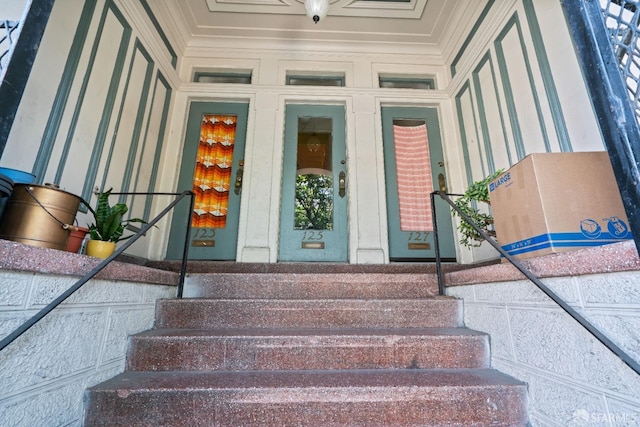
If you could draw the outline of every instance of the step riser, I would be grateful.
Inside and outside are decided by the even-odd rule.
[[[187,425],[212,426],[332,426],[390,426],[483,425],[526,426],[526,400],[524,387],[498,388],[488,389],[466,388],[442,390],[407,387],[408,388],[318,389],[309,390],[291,389],[284,390],[272,389],[252,391],[220,391],[148,392],[116,393],[89,393],[90,408],[87,414],[85,425],[98,426],[126,425],[130,427],[155,425],[183,427]],[[98,408],[113,408],[104,415]]]
[[[460,301],[451,299],[387,301],[342,300],[291,301],[263,300],[210,300],[185,299],[181,300],[163,300],[158,302],[156,314],[156,328],[163,328],[344,328],[411,328],[434,327],[461,327],[463,321]]]
[[[280,298],[293,299],[353,299],[360,298],[373,299],[423,298],[438,295],[437,279],[434,275],[382,274],[367,275],[351,274],[259,274],[245,275],[223,273],[215,275],[203,274],[190,275],[185,279],[184,298],[257,299],[276,299]]]
[[[407,338],[379,337],[311,337],[237,338],[219,337],[195,338],[159,338],[137,337],[131,338],[127,369],[137,371],[163,371],[262,370],[358,369],[389,368],[393,369],[408,368],[485,368],[489,366],[489,346],[487,336]]]

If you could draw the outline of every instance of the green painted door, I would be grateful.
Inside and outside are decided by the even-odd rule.
[[[346,165],[345,134],[345,111],[343,106],[290,105],[286,107],[281,209],[279,243],[279,261],[310,261],[343,262],[348,261],[347,202],[347,185],[348,181]]]
[[[208,260],[235,260],[236,256],[242,177],[244,165],[244,149],[247,123],[248,103],[239,103],[192,102],[190,108],[186,132],[183,156],[178,185],[178,191],[192,190],[195,194],[194,211],[189,212],[188,202],[183,202],[175,208],[166,259],[177,259],[182,257],[187,216],[191,218],[192,229],[189,238],[189,259]]]
[[[430,193],[446,186],[446,178],[437,110],[432,108],[383,107],[382,114],[386,185],[390,259],[396,261],[431,260],[435,258],[433,231],[433,222],[431,210]],[[445,259],[455,260],[455,251],[451,218],[447,204],[436,199],[436,213],[441,256]]]

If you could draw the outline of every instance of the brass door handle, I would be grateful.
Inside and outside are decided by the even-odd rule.
[[[448,189],[447,188],[446,179],[443,173],[441,173],[438,175],[438,179],[439,189],[441,192],[447,193]]]
[[[339,196],[343,198],[345,195],[346,191],[346,175],[344,171],[339,172]]]
[[[240,159],[239,163],[239,167],[236,174],[234,189],[235,194],[238,195],[241,193],[242,183],[243,179],[243,175],[244,161]]]

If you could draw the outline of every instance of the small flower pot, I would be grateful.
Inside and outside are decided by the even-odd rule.
[[[71,229],[69,237],[67,241],[67,245],[66,250],[73,253],[78,253],[83,242],[84,238],[89,231],[89,229],[84,227],[75,227]]]
[[[114,252],[116,248],[116,242],[111,242],[96,240],[88,240],[86,248],[86,254],[95,257],[105,259],[109,257]]]

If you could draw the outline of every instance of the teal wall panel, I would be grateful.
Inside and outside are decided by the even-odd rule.
[[[177,55],[160,24],[155,16],[146,0],[140,0],[140,2],[148,16],[156,31],[160,37],[165,46],[167,50],[170,61],[173,67],[175,68],[177,64]]]
[[[117,169],[121,174],[116,173],[116,178],[121,178],[121,184],[116,191],[126,192],[131,191],[130,184],[132,174],[137,155],[138,146],[142,129],[154,64],[149,54],[139,40],[135,40],[133,52],[130,58],[127,76],[120,104],[105,166],[105,173],[102,179],[101,188],[106,188],[108,176],[114,176],[114,171],[110,171],[112,164],[115,149],[128,150],[129,154],[125,165]],[[136,109],[136,113],[132,118],[124,112],[130,112]],[[123,114],[125,115],[125,122],[130,126],[122,126]],[[123,145],[128,142],[129,147],[117,146],[118,141]],[[136,81],[137,85],[132,85],[132,79],[141,81]],[[121,196],[121,202],[125,197]]]
[[[482,25],[485,19],[491,8],[495,2],[495,0],[489,0],[482,11],[479,18],[474,25],[471,31],[463,43],[459,51],[456,55],[450,67],[451,75],[455,76],[457,71],[456,69],[457,65],[463,56],[470,43],[476,35],[479,29]]]
[[[512,165],[512,156],[499,93],[497,79],[493,62],[490,52],[487,52],[472,74],[472,79],[478,106],[478,112],[483,141],[487,158],[488,172],[492,173],[497,169]]]
[[[52,108],[48,118],[43,136],[36,158],[32,172],[36,176],[39,183],[43,182],[45,173],[48,167],[51,156],[61,125],[62,116],[69,101],[69,97],[72,85],[77,74],[78,64],[87,39],[92,17],[96,8],[97,0],[86,0],[84,5],[75,34],[73,41],[65,66],[62,78],[59,84]]]
[[[155,189],[172,91],[169,81],[162,75],[157,66],[158,61],[145,46],[146,40],[135,36],[135,31],[113,0],[89,0],[84,3],[62,74],[34,164],[33,171],[41,181],[60,183],[66,189],[90,202],[94,188],[113,187],[116,192],[147,192]],[[135,203],[141,213],[148,217],[151,209],[151,201],[139,196]],[[152,171],[144,174],[139,173],[144,161]],[[121,196],[120,200],[134,202],[131,197]]]
[[[561,106],[559,97],[551,70],[549,60],[547,56],[538,21],[533,4],[533,0],[523,0],[524,9],[528,24],[531,33],[534,49],[544,85],[545,93],[551,110],[554,126],[562,152],[568,152],[572,151],[572,146],[564,116]]]
[[[488,174],[497,169],[508,167],[533,152],[552,152],[573,150],[559,97],[542,37],[537,15],[532,0],[522,0],[522,6],[516,5],[515,9],[497,29],[495,38],[487,44],[487,51],[473,63],[472,71],[465,76],[455,99],[462,140],[464,160],[469,182],[477,181],[481,164],[483,174]],[[452,64],[452,74],[459,62],[465,58],[467,39]],[[478,27],[473,31],[482,31],[491,24],[478,21]],[[526,21],[520,19],[525,15]]]
[[[540,152],[534,147],[532,151],[533,143],[530,136],[527,142],[525,138],[531,135],[523,132],[523,124],[526,120],[528,126],[531,121],[532,109],[535,115],[544,147],[544,151],[548,152],[552,151],[547,129],[531,68],[530,60],[526,47],[518,14],[515,12],[494,43],[506,100],[519,160],[531,152]],[[515,37],[519,44],[519,48],[516,52],[508,51],[505,47],[507,37]],[[527,74],[521,78],[517,78],[513,70],[516,65],[522,66]],[[523,95],[531,99],[521,99]],[[518,93],[514,90],[517,84]],[[518,108],[524,104],[528,106]]]

